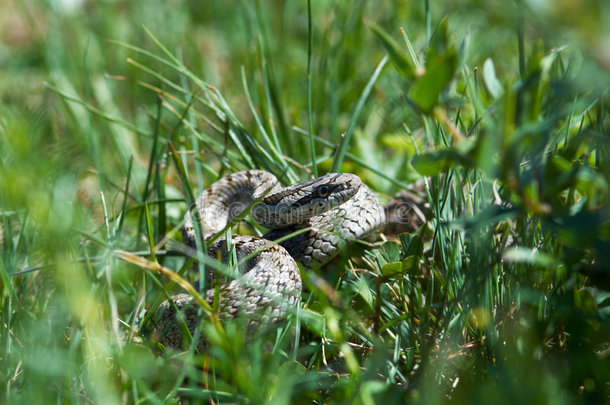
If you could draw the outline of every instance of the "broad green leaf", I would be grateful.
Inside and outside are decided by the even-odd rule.
[[[388,241],[383,244],[380,249],[380,253],[385,262],[385,263],[389,263],[396,262],[400,260],[400,248],[397,242],[393,241]]]
[[[388,263],[381,268],[381,271],[382,275],[388,278],[396,278],[403,274],[403,270],[402,263],[400,262],[391,262],[393,263]]]
[[[307,328],[314,331],[318,333],[324,333],[325,329],[326,323],[325,319],[323,315],[310,309],[306,308],[301,308],[299,311],[299,318],[302,323],[307,326]]]
[[[401,260],[403,260],[409,256],[414,256],[421,257],[423,254],[423,242],[420,236],[407,233],[403,233],[398,236],[402,245],[401,256]]]
[[[367,305],[369,311],[373,311],[374,307],[374,299],[369,286],[363,278],[362,278],[357,281],[357,290],[358,294]]]
[[[496,76],[495,68],[492,60],[489,58],[485,60],[483,67],[483,78],[487,89],[494,99],[499,98],[504,93],[504,89],[499,81]]]
[[[429,60],[439,55],[445,54],[449,46],[448,22],[448,18],[444,17],[440,22],[437,28],[431,38],[430,41],[427,54],[427,59]]]
[[[418,268],[420,257],[418,256],[407,256],[401,263],[403,272],[411,274],[415,272]]]
[[[425,112],[429,113],[436,104],[439,96],[446,88],[453,78],[457,67],[458,61],[457,53],[455,48],[450,48],[447,53],[433,57],[427,62],[425,73],[416,80],[409,93],[409,97]]]
[[[410,61],[405,52],[399,44],[381,27],[373,22],[367,22],[369,27],[379,39],[386,50],[393,64],[402,75],[408,78],[414,78],[415,67]]]
[[[388,263],[381,268],[381,273],[386,277],[391,279],[394,278],[398,278],[407,273],[413,273],[418,267],[419,261],[419,257],[415,256],[407,256],[403,261],[397,262]]]

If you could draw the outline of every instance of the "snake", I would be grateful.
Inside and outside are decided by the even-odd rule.
[[[196,249],[199,235],[201,246],[225,229],[249,208],[252,219],[268,231],[261,237],[242,235],[232,235],[229,241],[224,236],[207,246],[207,255],[227,261],[228,252],[235,250],[238,262],[244,261],[243,274],[229,282],[206,292],[205,299],[210,303],[217,299],[220,318],[248,317],[256,320],[256,324],[279,321],[300,301],[302,282],[297,261],[305,268],[320,267],[332,260],[346,244],[364,238],[378,230],[386,221],[386,212],[375,195],[357,175],[348,173],[332,173],[283,188],[276,176],[266,171],[249,170],[233,173],[220,179],[204,190],[185,214],[182,235],[185,246]],[[192,334],[200,323],[199,307],[190,294],[177,294],[162,303],[157,310],[156,332],[160,342],[166,347],[180,349],[184,347],[183,331],[178,320],[178,312]],[[216,274],[210,271],[212,283]]]

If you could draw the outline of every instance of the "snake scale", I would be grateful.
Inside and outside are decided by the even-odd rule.
[[[270,231],[261,238],[234,234],[230,240],[239,261],[253,254],[245,264],[244,274],[219,288],[219,311],[221,318],[232,318],[243,315],[265,321],[277,321],[285,315],[289,308],[297,305],[302,289],[300,273],[296,261],[309,268],[323,265],[336,256],[340,248],[351,240],[362,238],[376,230],[386,222],[384,208],[369,188],[355,174],[333,173],[288,187],[282,188],[274,175],[261,170],[250,170],[231,174],[215,182],[198,197],[195,204],[185,215],[185,223],[182,229],[184,244],[196,248],[196,232],[193,220],[199,221],[205,241],[220,232],[254,201],[261,200],[249,213],[256,222]],[[181,310],[191,334],[199,323],[198,306],[189,294],[179,294],[171,297],[175,307],[166,300],[157,311],[157,333],[160,340],[166,347],[183,348],[182,334],[175,309]],[[208,246],[208,255],[215,258],[219,256],[226,262],[227,241],[223,238]],[[208,303],[214,299],[215,289],[206,292]],[[276,244],[272,241],[289,236],[299,230],[303,231]]]

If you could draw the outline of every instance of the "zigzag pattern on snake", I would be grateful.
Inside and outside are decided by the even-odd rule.
[[[250,212],[255,222],[271,230],[262,237],[235,235],[230,239],[240,261],[255,252],[260,251],[245,263],[244,275],[220,287],[220,317],[231,318],[241,315],[254,316],[259,320],[276,321],[284,317],[288,309],[298,303],[302,288],[300,275],[296,260],[306,267],[322,266],[336,256],[342,246],[352,240],[362,238],[376,230],[386,221],[384,209],[370,189],[354,174],[335,173],[284,188],[280,186],[276,177],[266,171],[251,170],[235,173],[221,179],[202,192],[195,205],[185,216],[185,224],[182,229],[185,245],[195,248],[197,244],[194,220],[199,221],[203,239],[207,240],[222,230],[255,200],[262,199]],[[157,333],[160,340],[166,347],[181,348],[183,339],[173,306],[167,301],[158,308]],[[198,307],[189,294],[178,294],[171,298],[184,317],[191,334],[199,323]],[[208,246],[208,255],[226,260],[227,244],[226,239],[221,239]],[[306,230],[278,244],[271,242],[305,228]],[[206,298],[210,303],[214,296],[214,288],[206,293]]]

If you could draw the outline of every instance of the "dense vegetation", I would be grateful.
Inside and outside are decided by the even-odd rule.
[[[610,403],[610,74],[610,2],[591,0],[525,1],[285,1],[60,1],[26,0],[0,4],[0,403],[131,403],[146,402],[361,403],[407,400],[416,403]],[[419,180],[429,209],[426,227],[391,240],[359,244],[319,271],[302,270],[305,286],[301,306],[276,328],[251,338],[235,325],[201,322],[210,343],[206,351],[167,352],[155,342],[150,319],[139,314],[182,289],[162,273],[169,268],[190,282],[197,278],[197,268],[181,252],[181,218],[196,193],[226,173],[251,168],[269,169],[287,185],[331,170],[357,173],[384,201]],[[260,232],[250,221],[239,232]]]

